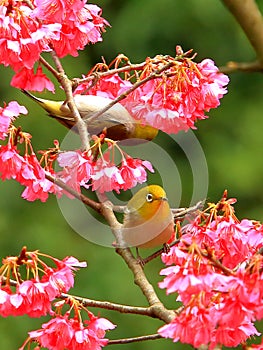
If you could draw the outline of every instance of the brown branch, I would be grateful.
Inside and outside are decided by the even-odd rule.
[[[73,298],[79,302],[85,307],[92,307],[99,308],[112,311],[116,311],[122,313],[129,314],[133,314],[147,316],[153,318],[157,318],[157,316],[154,312],[154,309],[151,307],[144,307],[132,306],[105,301],[100,301],[82,297],[77,296],[65,293],[61,293],[57,298],[60,299],[64,299]],[[8,279],[8,283],[12,286],[16,287],[18,283],[17,281],[10,279]],[[6,282],[7,278],[3,276],[2,276],[0,281],[2,282]]]
[[[111,69],[108,70],[104,72],[97,72],[97,71],[85,78],[79,79],[80,78],[75,78],[74,77],[73,82],[76,85],[82,84],[93,80],[98,80],[104,77],[111,76],[111,75],[123,73],[131,71],[142,70],[145,66],[145,60],[144,62],[137,64],[127,65],[119,68]]]
[[[142,267],[134,257],[131,252],[130,248],[116,248],[116,252],[121,256],[133,274],[135,284],[140,288],[142,292],[145,296],[152,310],[153,315],[167,323],[168,323],[175,317],[175,313],[173,311],[166,309],[159,299],[153,287],[148,280],[144,272]],[[101,213],[109,224],[114,235],[116,239],[116,245],[119,247],[124,246],[122,239],[122,224],[119,223],[114,214],[112,206],[107,202],[101,204]]]
[[[236,0],[221,0],[230,11],[236,19],[246,35],[256,53],[261,66],[263,66],[263,19],[260,11],[255,1],[253,0],[242,0],[244,1]]]
[[[174,219],[175,222],[179,220],[180,220],[184,219],[187,215],[194,214],[203,208],[205,201],[206,200],[201,200],[203,201],[198,201],[195,205],[187,208],[173,208],[171,209]]]
[[[149,335],[143,336],[128,338],[112,340],[109,340],[107,344],[107,345],[124,344],[132,343],[137,342],[153,340],[160,339],[162,338],[163,339],[159,334],[153,334]]]
[[[249,62],[236,62],[230,61],[232,62],[229,62],[224,66],[219,67],[220,72],[225,73],[223,74],[228,74],[236,72],[249,72],[247,73],[254,72],[261,72],[263,71],[263,67],[261,65],[259,61]]]
[[[59,80],[60,75],[58,71],[57,70],[53,68],[53,66],[48,63],[50,62],[48,62],[41,56],[40,55],[39,60],[42,64],[44,66],[52,73],[57,80]]]
[[[65,93],[66,97],[66,101],[74,119],[76,123],[81,142],[81,149],[84,151],[89,149],[89,136],[86,124],[84,120],[81,117],[73,98],[72,89],[72,83],[65,73],[61,63],[59,59],[54,50],[52,50],[51,55],[56,66],[57,70],[56,70],[46,61],[41,57],[40,62],[45,65],[49,71],[53,74],[61,85]]]
[[[83,194],[76,191],[72,188],[59,179],[56,178],[48,174],[45,174],[46,179],[47,179],[58,186],[65,190],[77,199],[78,199],[84,203],[86,205],[90,207],[99,213],[101,213],[101,203],[99,203],[83,195]]]
[[[148,280],[144,272],[142,267],[134,257],[131,252],[130,248],[117,248],[116,251],[123,259],[126,263],[133,274],[134,278],[134,282],[141,290],[145,296],[151,308],[154,315],[161,320],[167,323],[171,322],[174,318],[176,316],[175,312],[167,309],[165,307],[159,299],[153,287]]]
[[[74,296],[70,294],[62,293],[60,296],[61,299],[73,298],[81,303],[83,306],[88,307],[93,307],[100,308],[108,310],[115,311],[122,313],[129,314],[134,314],[152,317],[156,319],[156,315],[153,312],[151,308],[152,307],[141,307],[125,305],[106,301],[99,301],[87,298],[83,298],[78,296]]]

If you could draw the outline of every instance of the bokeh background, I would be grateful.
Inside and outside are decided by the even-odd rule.
[[[161,0],[99,0],[94,2],[103,8],[103,15],[112,25],[103,36],[104,42],[86,48],[77,59],[69,57],[61,60],[69,77],[79,77],[103,57],[109,62],[119,53],[125,53],[134,64],[143,61],[145,57],[160,54],[175,55],[175,45],[180,44],[185,51],[192,48],[198,53],[197,62],[210,56],[219,67],[230,61],[251,61],[255,59],[255,55],[247,39],[233,17],[220,1],[202,0]],[[207,195],[208,201],[218,201],[224,189],[228,189],[229,196],[237,198],[236,213],[239,218],[249,218],[262,221],[263,188],[262,184],[263,172],[262,141],[263,120],[262,116],[263,104],[263,78],[261,73],[234,73],[230,75],[229,93],[223,98],[220,108],[209,113],[209,119],[199,122],[194,132],[202,147],[206,157],[209,174],[209,186]],[[0,182],[0,256],[17,255],[24,244],[30,250],[38,249],[60,258],[71,255],[88,262],[88,268],[77,273],[76,284],[73,293],[91,298],[135,305],[145,305],[145,299],[133,282],[131,273],[112,249],[93,244],[77,234],[66,222],[57,204],[56,198],[51,196],[46,203],[37,202],[31,203],[20,198],[22,187],[13,181]],[[1,86],[0,91],[1,101],[17,100],[28,108],[30,115],[20,118],[16,123],[32,134],[35,149],[45,149],[52,146],[53,139],[63,140],[66,130],[56,122],[45,117],[43,112],[17,90],[9,87],[12,71],[0,66]],[[155,333],[161,322],[140,316],[122,315],[117,313],[91,309],[95,314],[99,313],[119,326],[108,335],[112,339]],[[44,319],[31,319],[27,317],[10,318],[0,320],[1,347],[8,350],[17,349],[23,342],[27,335],[27,331],[39,328]],[[184,156],[177,147],[171,147],[161,135],[157,141],[173,155],[180,173],[182,184],[181,206],[187,205],[192,191],[192,175]],[[127,349],[142,350],[175,349],[191,349],[164,339],[135,344],[110,346],[112,350]],[[163,267],[159,259],[147,265],[145,269],[150,281],[156,286],[161,279],[157,272]],[[175,296],[166,297],[164,291],[157,291],[168,307],[174,308]]]

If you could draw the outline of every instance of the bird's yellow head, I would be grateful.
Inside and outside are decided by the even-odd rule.
[[[144,125],[138,122],[136,123],[135,124],[135,128],[134,132],[132,136],[133,138],[142,139],[150,141],[156,137],[158,133],[159,130],[149,125]]]
[[[167,203],[167,207],[169,207],[164,189],[158,185],[149,185],[139,190],[130,200],[127,205],[127,207],[130,213],[135,213],[145,220],[150,219],[158,210],[160,206],[165,202]]]

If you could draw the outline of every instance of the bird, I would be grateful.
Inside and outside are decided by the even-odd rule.
[[[146,124],[142,124],[134,119],[127,110],[126,108],[119,103],[116,103],[105,112],[96,118],[92,118],[94,114],[98,112],[112,102],[112,100],[101,96],[75,94],[74,100],[81,117],[85,122],[90,135],[99,135],[103,132],[106,137],[115,141],[130,140],[128,139],[146,140],[150,141],[156,137],[158,133],[158,129]],[[35,96],[26,90],[20,90],[33,100],[48,113],[49,116],[55,119],[67,128],[77,132],[76,122],[68,106],[66,101],[57,101],[40,98]]]
[[[172,213],[164,190],[161,186],[152,184],[144,187],[134,194],[132,198],[128,201],[123,221],[122,236],[123,242],[126,247],[136,247],[138,257],[138,248],[154,248],[162,245],[167,246],[167,242],[174,238],[174,222]]]

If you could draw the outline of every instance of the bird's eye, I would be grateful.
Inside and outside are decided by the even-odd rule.
[[[153,200],[153,195],[150,193],[149,192],[146,196],[146,201],[148,202],[152,202]]]

